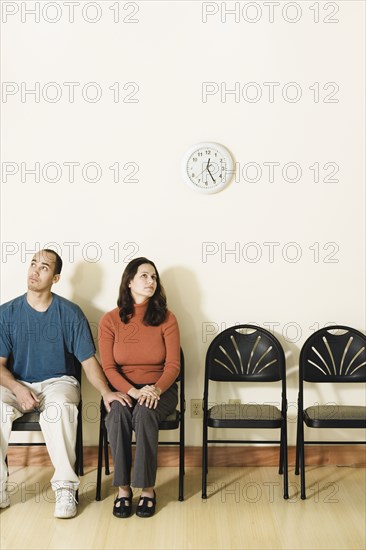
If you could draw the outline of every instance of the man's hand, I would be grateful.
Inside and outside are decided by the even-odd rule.
[[[102,396],[104,403],[107,412],[110,412],[111,409],[110,404],[114,401],[119,401],[123,406],[127,406],[132,407],[132,401],[129,395],[126,394],[121,392],[115,392],[109,391],[105,393]]]
[[[13,391],[22,410],[25,411],[29,411],[36,408],[40,404],[40,400],[37,395],[23,384],[19,383]]]

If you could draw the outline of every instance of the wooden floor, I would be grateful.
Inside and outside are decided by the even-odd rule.
[[[298,494],[299,478],[290,471],[290,500],[282,500],[282,479],[274,467],[252,468],[218,467],[210,468],[208,480],[208,501],[201,500],[201,468],[187,468],[185,479],[185,502],[177,502],[177,468],[163,467],[158,470],[157,496],[158,500],[157,512],[153,518],[145,519],[134,516],[127,519],[115,519],[111,513],[114,495],[110,476],[103,479],[103,501],[95,502],[95,468],[89,468],[82,479],[79,498],[78,515],[69,521],[53,518],[54,500],[49,484],[53,469],[46,467],[14,467],[10,469],[9,485],[11,507],[0,511],[1,540],[0,545],[1,550],[46,549],[243,549],[364,549],[366,525],[365,495],[366,477],[364,468],[328,466],[322,467],[310,466],[307,471],[308,500],[301,501]],[[139,493],[134,490],[134,506]]]

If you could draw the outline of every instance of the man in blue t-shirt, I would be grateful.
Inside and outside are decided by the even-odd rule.
[[[88,379],[96,389],[100,391],[108,412],[112,401],[117,400],[126,406],[131,406],[131,400],[128,395],[118,392],[111,392],[95,354],[95,348],[87,320],[79,307],[71,302],[51,292],[52,285],[59,281],[62,265],[61,257],[52,250],[44,249],[33,256],[28,272],[28,289],[26,294],[0,306],[0,394],[1,416],[0,428],[1,434],[0,475],[0,509],[9,506],[10,502],[6,488],[8,472],[5,461],[13,421],[26,412],[36,409],[40,412],[40,423],[50,457],[55,469],[51,484],[56,496],[55,517],[66,518],[76,516],[75,493],[80,482],[74,470],[76,457],[75,451],[77,424],[77,408],[80,398],[78,364],[75,359],[82,364]]]

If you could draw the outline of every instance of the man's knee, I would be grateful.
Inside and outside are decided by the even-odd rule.
[[[14,420],[23,414],[19,411],[13,406],[5,402],[0,402],[0,415],[1,423],[4,424],[12,423]]]
[[[69,384],[54,384],[51,388],[47,389],[44,393],[44,404],[46,407],[48,403],[58,403],[62,406],[66,404],[73,404],[77,406],[79,404],[81,396],[80,395],[80,390],[78,386]]]
[[[55,423],[61,421],[71,423],[69,424],[77,423],[78,415],[78,410],[77,403],[69,402],[62,400],[56,399],[53,401],[48,401],[41,413],[43,420],[49,423]]]

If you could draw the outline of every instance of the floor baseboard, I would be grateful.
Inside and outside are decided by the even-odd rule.
[[[209,448],[208,457],[209,465],[218,467],[223,466],[234,467],[257,466],[278,466],[279,454],[278,446],[263,447],[257,446],[222,446]],[[361,467],[366,467],[366,445],[314,445],[306,447],[306,464],[311,465],[349,465]],[[51,464],[47,450],[44,446],[9,446],[8,453],[8,459],[9,465],[20,466],[51,466]],[[160,446],[158,453],[158,466],[178,466],[178,446]],[[185,467],[201,467],[202,451],[201,447],[185,447]],[[97,454],[98,448],[94,446],[85,446],[84,451],[84,467],[97,467]],[[289,467],[295,465],[295,447],[289,447],[288,452]]]

